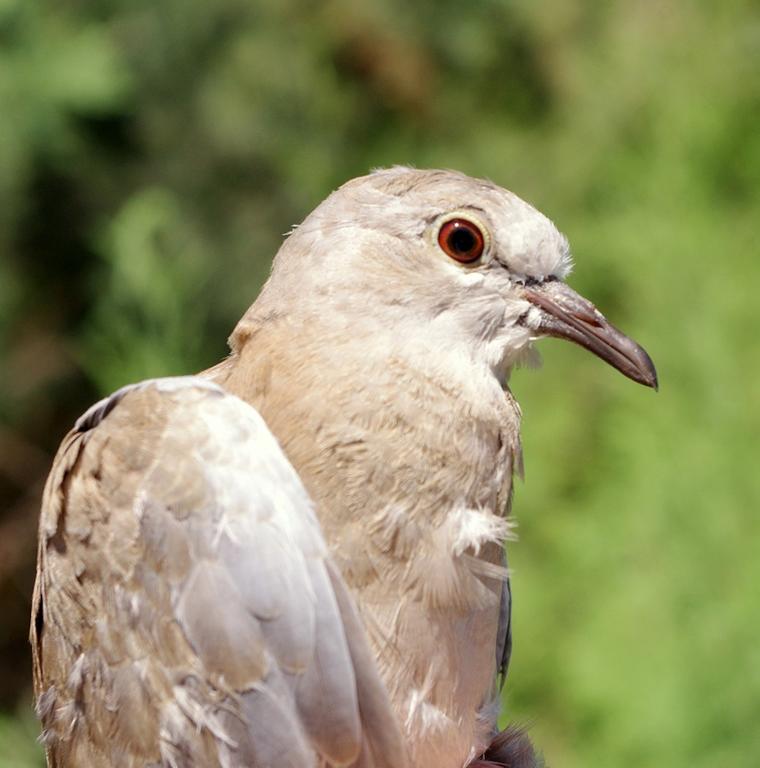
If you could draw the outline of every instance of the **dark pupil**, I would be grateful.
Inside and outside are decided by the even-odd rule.
[[[453,231],[449,237],[449,245],[455,252],[465,254],[469,252],[475,247],[476,243],[475,237],[472,232],[465,228],[459,227]]]

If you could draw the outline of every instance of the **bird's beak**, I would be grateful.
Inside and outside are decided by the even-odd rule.
[[[652,360],[643,348],[608,322],[593,304],[574,291],[563,282],[551,280],[523,289],[523,298],[541,310],[537,330],[540,334],[569,340],[587,349],[631,379],[646,386],[658,389],[657,374]]]

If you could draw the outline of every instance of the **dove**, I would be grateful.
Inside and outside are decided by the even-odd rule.
[[[656,370],[646,352],[565,283],[572,264],[568,242],[549,219],[510,191],[457,172],[393,167],[349,181],[324,200],[284,241],[261,293],[231,333],[229,357],[198,375],[148,380],[124,387],[88,410],[61,443],[43,494],[31,630],[36,704],[49,766],[256,767],[456,768],[496,765],[524,768],[540,764],[526,736],[512,727],[499,735],[496,721],[512,643],[510,582],[503,543],[511,536],[512,477],[521,471],[520,409],[508,386],[511,372],[544,336],[577,343],[637,383],[657,388]]]

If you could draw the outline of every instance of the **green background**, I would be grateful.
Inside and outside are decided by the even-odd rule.
[[[284,232],[341,182],[376,166],[450,167],[491,178],[544,210],[569,237],[578,264],[570,282],[650,351],[661,375],[659,394],[638,387],[574,346],[543,341],[544,370],[515,372],[512,385],[523,407],[526,483],[518,485],[515,506],[521,540],[510,547],[515,598],[515,650],[505,696],[508,715],[529,724],[552,767],[706,768],[760,765],[760,471],[757,467],[760,420],[760,6],[750,2],[504,2],[216,0],[0,0],[0,711],[0,768],[41,765],[30,704],[30,665],[26,639],[38,501],[51,454],[70,423],[94,399],[129,380],[199,370],[224,356],[226,335],[256,294]]]

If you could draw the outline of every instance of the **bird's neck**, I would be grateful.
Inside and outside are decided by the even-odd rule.
[[[502,513],[508,498],[512,469],[519,460],[519,407],[485,365],[480,369],[453,349],[426,349],[393,337],[363,339],[312,325],[303,327],[296,333],[288,320],[274,320],[255,327],[230,359],[210,373],[222,385],[254,406],[261,414],[300,475],[315,502],[331,547],[340,549],[354,523],[361,519],[363,536],[367,537],[367,519],[393,512],[398,516],[435,528],[454,506]]]

